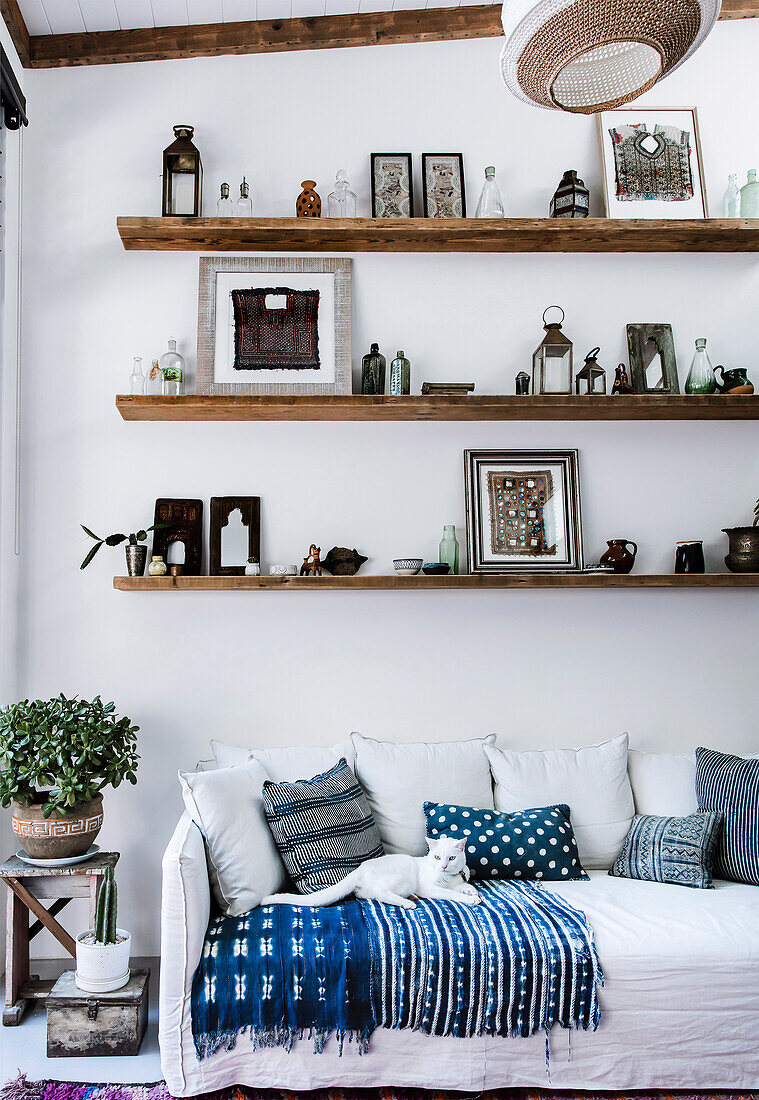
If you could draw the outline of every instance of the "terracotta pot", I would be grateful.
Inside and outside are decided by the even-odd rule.
[[[752,573],[759,572],[759,526],[746,526],[722,530],[728,535],[729,543],[729,551],[725,558],[726,565],[733,573]]]
[[[607,541],[608,550],[599,558],[601,563],[611,565],[616,574],[629,574],[632,570],[637,552],[637,544],[630,540],[616,539]],[[628,550],[628,546],[633,547],[632,551]]]
[[[54,813],[47,819],[43,817],[41,805],[24,807],[13,802],[12,815],[12,829],[21,846],[29,856],[35,859],[59,859],[82,855],[88,851],[100,831],[103,822],[102,795],[98,794],[95,798],[76,807],[62,817]]]

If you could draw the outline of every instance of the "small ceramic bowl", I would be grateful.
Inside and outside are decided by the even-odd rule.
[[[393,559],[394,572],[399,576],[413,576],[419,573],[423,564],[423,559],[417,558],[407,558],[403,559]]]
[[[450,572],[450,565],[447,563],[438,563],[427,563],[423,565],[422,570],[424,574],[430,576],[445,575]]]

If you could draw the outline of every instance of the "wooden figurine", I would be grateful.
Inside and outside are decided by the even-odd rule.
[[[635,391],[630,383],[626,367],[622,362],[617,367],[615,373],[615,378],[612,389],[612,395],[624,395],[631,394]]]
[[[322,566],[320,560],[320,548],[314,544],[310,544],[309,553],[305,558],[300,570],[300,576],[322,576]]]

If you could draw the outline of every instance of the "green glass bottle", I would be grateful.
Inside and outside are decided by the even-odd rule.
[[[691,395],[706,395],[714,393],[717,387],[714,371],[706,349],[706,339],[700,338],[695,341],[696,349],[685,385],[685,393]]]
[[[456,538],[454,525],[445,525],[443,529],[443,537],[439,545],[439,562],[446,563],[450,566],[450,575],[457,575],[459,571],[459,545]]]
[[[410,394],[410,362],[404,355],[403,351],[399,350],[396,357],[391,364],[389,394],[397,396]]]
[[[362,358],[361,394],[366,395],[384,395],[385,381],[386,359],[380,352],[378,343],[372,343],[370,352]]]

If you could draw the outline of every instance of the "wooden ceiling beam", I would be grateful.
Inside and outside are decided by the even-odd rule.
[[[17,0],[0,0],[0,10],[21,63],[24,68],[30,67],[30,55],[31,51],[30,42],[30,36],[18,4]]]

